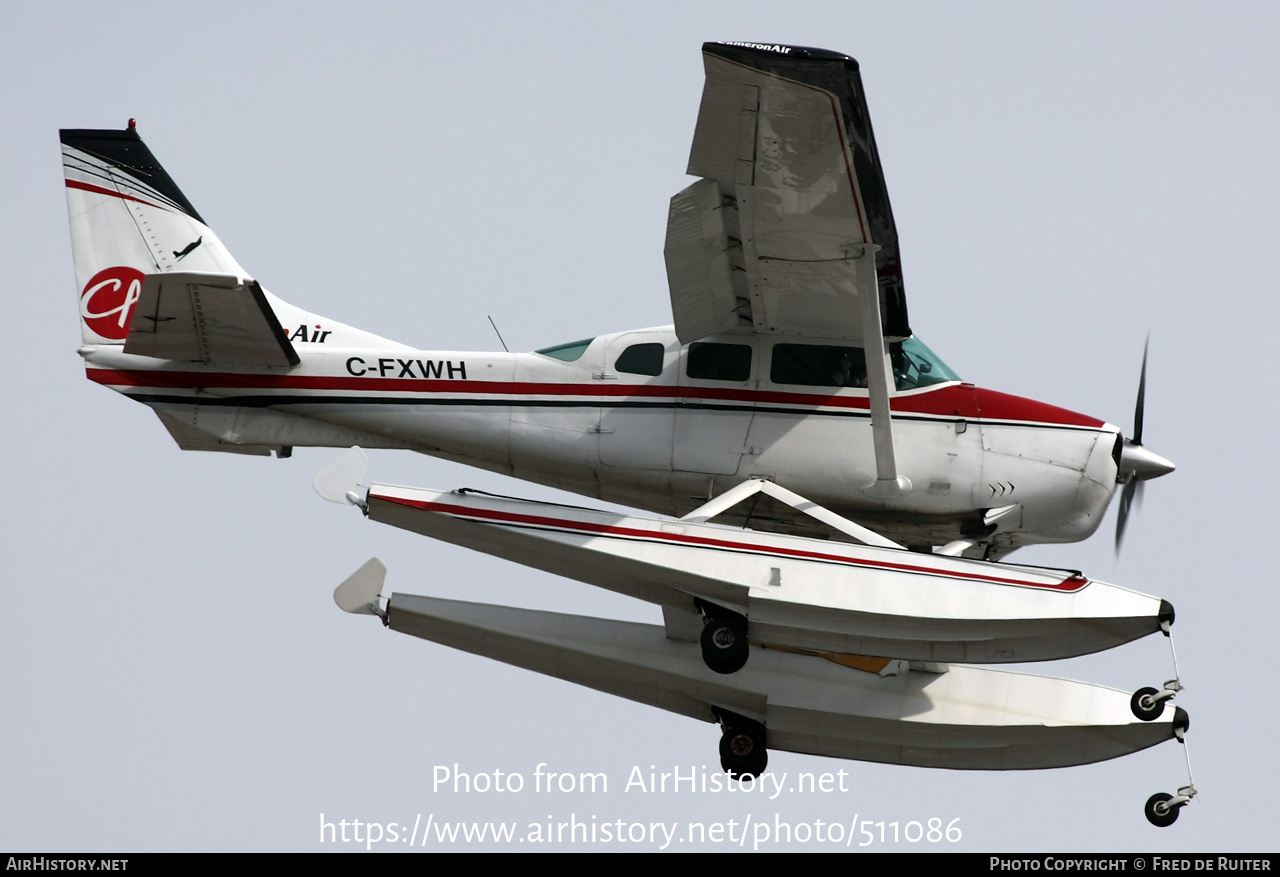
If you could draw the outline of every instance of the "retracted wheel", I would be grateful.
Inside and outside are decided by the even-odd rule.
[[[1156,697],[1161,693],[1152,687],[1146,687],[1140,689],[1133,694],[1130,704],[1132,713],[1142,721],[1153,721],[1159,718],[1164,712],[1164,700]]]
[[[726,727],[720,742],[721,765],[726,772],[735,778],[758,777],[767,768],[768,758],[763,727],[753,722],[737,726]]]
[[[1144,809],[1147,820],[1152,824],[1158,827],[1168,827],[1176,821],[1181,804],[1169,805],[1175,796],[1165,793],[1156,793],[1149,798]]]
[[[701,647],[704,661],[708,667],[715,672],[723,674],[732,674],[744,666],[749,656],[749,647],[745,619],[736,615],[726,614],[709,618],[706,622],[701,635]]]

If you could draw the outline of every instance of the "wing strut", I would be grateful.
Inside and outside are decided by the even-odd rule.
[[[860,302],[874,451],[876,462],[876,479],[862,487],[864,492],[874,497],[888,499],[904,495],[911,490],[911,480],[897,474],[892,432],[890,398],[891,388],[890,381],[891,369],[881,315],[879,288],[875,262],[878,245],[864,245],[862,254],[855,260]]]
[[[757,478],[753,478],[739,484],[684,516],[680,519],[692,523],[702,523],[719,515],[760,491],[864,544],[877,547],[903,549],[901,545],[775,483]]]

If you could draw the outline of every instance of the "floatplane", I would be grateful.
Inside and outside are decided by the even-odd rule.
[[[835,52],[780,45],[708,42],[703,48],[706,77],[688,169],[698,179],[670,201],[665,250],[674,325],[596,336],[527,353],[420,350],[311,313],[274,296],[240,266],[129,124],[124,130],[74,129],[60,132],[87,377],[151,407],[181,449],[288,457],[296,446],[395,448],[421,452],[658,514],[626,515],[463,492],[363,485],[363,462],[346,455],[316,478],[323,496],[359,506],[369,518],[659,604],[665,624],[652,626],[396,594],[380,598],[385,571],[373,560],[337,589],[338,604],[398,630],[722,725],[721,765],[732,774],[759,775],[771,748],[905,764],[977,769],[1050,768],[1116,757],[1185,735],[1188,714],[1171,703],[1180,683],[1134,692],[990,667],[1001,663],[1053,660],[1097,652],[1171,627],[1170,603],[1065,571],[996,562],[1023,545],[1081,540],[1094,532],[1118,487],[1117,547],[1142,484],[1174,467],[1142,444],[1146,354],[1131,436],[1103,420],[966,383],[911,331],[898,240],[857,62]],[[1167,826],[1195,792],[1192,784],[1147,801],[1148,819]]]

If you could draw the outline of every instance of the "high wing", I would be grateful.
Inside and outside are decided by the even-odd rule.
[[[893,341],[910,335],[894,222],[856,60],[823,50],[778,46],[707,43],[703,48],[706,77],[687,173],[703,178],[672,198],[667,231],[666,261],[677,336],[686,344],[711,334],[745,332],[855,339],[864,338],[863,297],[878,285],[883,334]]]
[[[877,474],[863,490],[880,497],[899,496],[912,488],[897,472],[891,430],[891,370],[886,342],[910,336],[896,231],[856,60],[820,49],[739,43],[705,43],[703,49],[706,78],[687,172],[703,178],[671,198],[665,252],[676,334],[684,345],[714,334],[750,333],[842,339],[866,350],[867,379]]]

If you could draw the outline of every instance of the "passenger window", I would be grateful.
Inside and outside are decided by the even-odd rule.
[[[622,373],[655,376],[660,375],[663,367],[664,353],[664,346],[659,343],[646,343],[628,346],[618,358],[615,364],[615,371]]]
[[[863,348],[796,344],[774,344],[769,378],[772,383],[824,387],[850,387],[863,388],[867,386],[866,362]]]
[[[687,363],[687,374],[689,378],[741,382],[750,379],[752,348],[748,345],[701,342],[692,344],[689,348]]]

